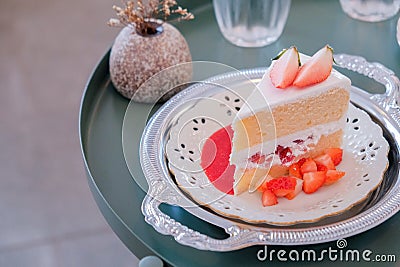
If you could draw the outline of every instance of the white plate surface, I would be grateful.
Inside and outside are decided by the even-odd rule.
[[[230,124],[242,102],[234,93],[228,91],[198,101],[193,107],[181,114],[176,124],[172,127],[166,149],[169,169],[174,174],[179,187],[191,196],[197,204],[206,206],[226,217],[239,219],[251,223],[265,223],[277,225],[290,225],[308,222],[315,222],[326,217],[342,213],[366,199],[371,192],[381,183],[385,171],[388,165],[387,155],[389,146],[382,133],[382,129],[372,121],[368,114],[352,105],[349,108],[343,143],[344,154],[342,163],[338,166],[339,170],[347,172],[345,176],[338,182],[330,186],[324,186],[315,193],[309,195],[302,192],[293,200],[279,198],[279,204],[271,207],[263,207],[261,203],[261,194],[257,192],[252,194],[244,193],[238,196],[224,194],[211,184],[200,166],[200,158],[203,144],[206,139],[217,130]]]

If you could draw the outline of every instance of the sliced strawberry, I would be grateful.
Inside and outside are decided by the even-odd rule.
[[[267,190],[267,183],[271,180],[275,178],[271,177],[273,176],[267,175],[267,177],[263,183],[256,189],[261,192],[262,192],[266,190]]]
[[[324,184],[325,185],[330,185],[336,182],[340,179],[345,175],[345,172],[334,170],[328,170],[326,173],[326,180]]]
[[[276,195],[270,190],[266,189],[268,190],[263,191],[262,198],[262,204],[264,207],[267,206],[272,206],[277,204],[278,203]]]
[[[301,166],[300,169],[302,175],[304,176],[305,173],[312,172],[316,172],[317,170],[317,166],[314,160],[310,158],[307,158]]]
[[[315,158],[314,159],[317,165],[317,169],[318,169],[318,165],[322,165],[326,167],[329,170],[334,170],[335,168],[334,162],[333,162],[331,158],[328,154],[324,154]]]
[[[298,163],[300,167],[302,166],[307,159],[308,158],[302,158],[296,163]]]
[[[272,83],[275,87],[283,89],[293,84],[293,82],[299,70],[300,63],[300,59],[298,51],[296,47],[293,46],[288,49],[283,50],[277,57],[272,60],[276,60],[273,65],[270,71],[269,75]]]
[[[289,175],[295,177],[302,179],[302,176],[300,168],[302,166],[298,163],[300,162],[296,162],[289,166]]]
[[[317,167],[317,171],[322,171],[326,172],[328,169],[326,166],[320,163],[316,162]]]
[[[303,181],[302,179],[296,178],[296,186],[294,191],[290,193],[284,196],[288,199],[291,200],[294,198],[302,191]]]
[[[283,197],[295,191],[294,190],[295,186],[293,189],[278,189],[271,191],[278,197]]]
[[[321,171],[318,171],[314,172],[308,172],[303,175],[303,191],[308,194],[313,193],[319,189],[325,182],[326,178],[326,176],[325,172]]]
[[[301,66],[299,71],[293,83],[294,86],[299,87],[303,87],[315,84],[323,81],[327,79],[330,74],[332,70],[333,60],[333,49],[327,45],[321,49],[314,54],[303,66]]]
[[[339,165],[342,160],[343,154],[343,149],[339,148],[329,148],[324,150],[324,152],[330,156],[335,166]]]
[[[282,176],[282,177],[271,179],[267,184],[267,189],[271,190],[277,197],[282,197],[294,191],[296,186],[296,178],[294,177],[286,176]]]

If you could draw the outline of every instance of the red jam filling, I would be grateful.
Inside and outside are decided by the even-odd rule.
[[[275,154],[279,156],[281,163],[284,164],[288,163],[294,160],[295,156],[293,155],[292,150],[288,147],[284,147],[280,145],[278,145],[276,149]]]

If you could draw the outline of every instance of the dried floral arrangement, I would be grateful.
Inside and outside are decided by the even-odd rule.
[[[194,18],[194,15],[187,10],[178,5],[177,1],[173,0],[137,0],[135,1],[124,1],[124,7],[113,6],[113,9],[117,12],[117,17],[109,20],[107,25],[116,27],[127,26],[133,26],[136,30],[137,33],[144,36],[158,33],[160,30],[159,28],[162,23],[167,21],[172,22],[170,21],[190,20]]]

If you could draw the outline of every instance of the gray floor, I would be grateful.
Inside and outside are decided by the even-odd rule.
[[[98,60],[110,45],[118,30],[106,26],[107,19],[114,14],[112,10],[113,1],[77,0],[59,1],[41,0],[32,1],[20,0],[0,0],[0,7],[0,190],[0,266],[137,266],[138,261],[114,234],[100,214],[88,188],[80,153],[78,133],[78,115],[80,99],[86,80]]]

